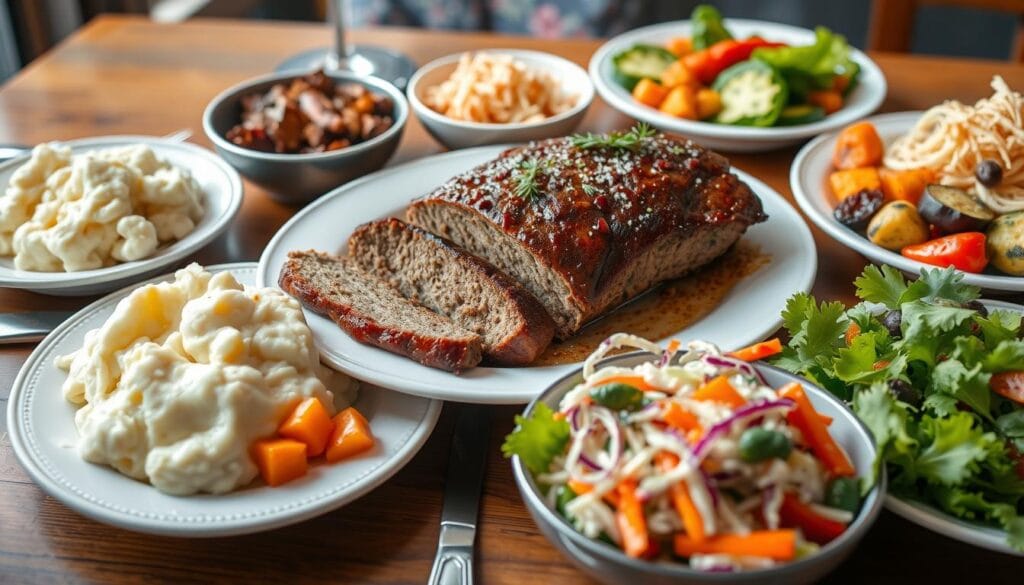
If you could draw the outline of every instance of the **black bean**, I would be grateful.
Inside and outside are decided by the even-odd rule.
[[[889,310],[883,316],[882,323],[889,332],[891,337],[896,338],[900,338],[902,334],[901,328],[902,314],[900,310]]]
[[[922,404],[923,400],[921,393],[906,381],[898,379],[893,379],[888,382],[888,388],[890,393],[898,400],[914,407],[918,407]]]

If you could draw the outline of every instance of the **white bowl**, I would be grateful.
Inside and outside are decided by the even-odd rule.
[[[838,132],[833,132],[819,137],[805,145],[798,153],[791,167],[790,183],[794,198],[806,216],[823,231],[839,243],[856,251],[875,263],[889,265],[909,274],[918,275],[922,269],[935,267],[905,257],[898,253],[878,246],[862,235],[839,223],[832,215],[836,202],[827,184],[829,174],[832,170],[832,157]],[[888,145],[901,135],[909,131],[923,112],[902,112],[875,116],[868,119],[875,127],[883,141]],[[976,274],[961,272],[965,283],[993,291],[1014,292],[1024,292],[1024,277],[993,273]]]
[[[454,54],[431,61],[419,69],[410,80],[407,91],[410,104],[424,126],[435,139],[449,149],[457,149],[483,145],[524,142],[568,135],[577,127],[594,97],[594,87],[585,70],[574,63],[563,58],[544,52],[510,49],[491,49],[475,52],[511,56],[532,68],[548,72],[561,82],[563,91],[570,95],[577,95],[577,102],[571,109],[539,122],[498,124],[470,122],[451,119],[429,108],[424,102],[427,89],[446,81],[455,69],[462,54]]]
[[[685,136],[708,148],[730,152],[763,152],[795,144],[828,131],[839,128],[870,114],[880,106],[886,95],[887,83],[880,69],[861,51],[852,48],[851,56],[861,69],[858,84],[849,95],[842,109],[817,122],[794,126],[764,128],[728,125],[682,119],[668,115],[635,101],[630,93],[613,79],[613,56],[639,43],[657,45],[662,45],[671,38],[691,35],[690,21],[675,21],[639,28],[613,38],[600,47],[590,61],[589,70],[599,95],[615,109],[664,131]],[[815,37],[814,31],[786,25],[752,20],[726,19],[725,26],[739,38],[759,35],[770,41],[779,41],[797,45],[813,44]]]
[[[194,230],[180,240],[158,248],[152,256],[138,261],[120,263],[103,268],[73,272],[41,272],[16,270],[12,257],[0,257],[0,287],[22,289],[55,296],[84,296],[110,292],[168,271],[189,259],[228,228],[241,207],[243,188],[239,174],[223,160],[207,149],[188,143],[172,142],[158,137],[142,136],[108,136],[65,141],[75,155],[89,150],[110,148],[138,144],[149,146],[158,157],[189,171],[199,184],[203,192],[204,215]],[[13,173],[29,159],[26,155],[0,165],[0,193],[4,192]]]

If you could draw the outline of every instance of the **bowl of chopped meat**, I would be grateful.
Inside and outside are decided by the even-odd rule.
[[[267,190],[274,199],[290,204],[303,204],[344,183],[379,169],[394,154],[408,117],[408,104],[404,96],[395,86],[378,78],[342,72],[316,71],[305,75],[287,72],[251,79],[228,89],[213,99],[204,112],[203,128],[219,154],[246,178]]]

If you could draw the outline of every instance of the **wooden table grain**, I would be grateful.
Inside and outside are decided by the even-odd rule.
[[[257,535],[207,540],[178,539],[141,535],[102,525],[80,516],[37,489],[16,461],[4,428],[0,425],[0,583],[162,583],[167,582],[420,583],[426,580],[435,550],[445,467],[453,423],[452,408],[447,407],[433,437],[408,466],[384,486],[343,509],[297,525]],[[329,43],[326,27],[285,23],[260,24],[225,21],[195,21],[180,25],[159,25],[138,18],[104,17],[97,19],[0,88],[0,141],[26,144],[96,135],[123,134],[163,135],[187,127],[195,142],[210,147],[200,128],[201,111],[215,94],[241,80],[268,72],[287,55]],[[952,583],[978,577],[991,584],[1018,580],[1024,561],[974,548],[943,538],[885,513],[861,546],[828,583]],[[591,582],[541,538],[523,506],[498,447],[517,408],[497,407],[481,513],[477,563],[482,581],[488,584],[552,583],[579,584]],[[1024,67],[1004,63],[875,54],[890,83],[884,111],[923,109],[949,97],[971,102],[987,94],[991,75],[1002,74],[1013,87],[1024,88]],[[599,42],[583,40],[552,41],[482,34],[438,33],[398,29],[356,30],[355,40],[395,48],[422,63],[444,54],[486,47],[530,48],[559,54],[585,66]],[[247,183],[243,210],[229,231],[194,258],[203,263],[256,260],[268,239],[296,210],[274,202],[261,190]],[[852,280],[864,265],[864,258],[836,244],[814,228],[820,263],[814,292],[822,297],[852,301]],[[795,148],[767,154],[731,156],[733,162],[791,198],[787,175]],[[11,290],[0,290],[0,311],[81,307],[89,299],[58,299]],[[392,165],[442,151],[415,119],[411,119]],[[0,408],[5,408],[10,387],[31,346],[0,347]],[[585,130],[601,131],[629,126],[630,121],[596,99],[583,124]]]

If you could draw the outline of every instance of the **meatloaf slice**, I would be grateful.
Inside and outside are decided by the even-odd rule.
[[[309,309],[329,317],[356,340],[415,360],[427,366],[457,372],[477,365],[482,359],[482,341],[479,335],[461,328],[450,320],[405,297],[385,280],[363,270],[352,260],[313,251],[292,251],[279,276],[279,285]]]
[[[543,305],[556,323],[556,335],[565,339],[589,321],[663,281],[684,275],[722,255],[751,225],[766,220],[760,201],[748,186],[731,173],[727,159],[683,139],[660,134],[609,145],[607,140],[551,139],[507,150],[496,158],[453,178],[409,207],[406,219],[482,257],[523,284]]]
[[[366,224],[356,229],[348,241],[349,256],[365,271],[386,278],[404,295],[449,318],[457,325],[482,336],[484,354],[491,362],[508,365],[522,365],[530,363],[548,346],[554,334],[554,324],[540,303],[518,283],[487,262],[466,252],[449,241],[397,219],[392,218]]]

